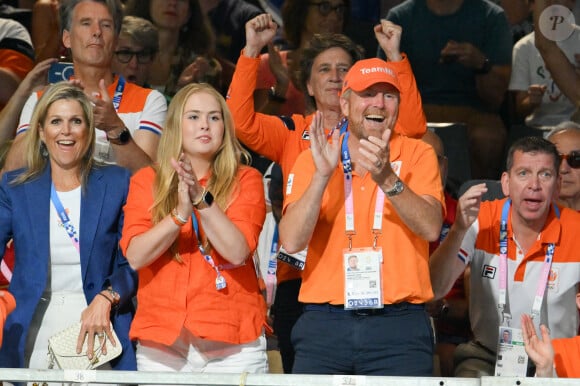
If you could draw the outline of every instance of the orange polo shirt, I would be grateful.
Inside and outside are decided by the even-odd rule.
[[[325,190],[317,223],[309,244],[299,300],[305,303],[329,303],[339,305],[344,304],[344,286],[343,249],[348,247],[348,238],[345,233],[344,175],[340,161]],[[406,301],[412,303],[425,303],[433,298],[428,262],[429,256],[429,243],[412,232],[400,219],[389,199],[385,197],[383,212],[382,232],[377,241],[377,246],[382,247],[383,261],[381,269],[384,305]],[[390,141],[390,160],[400,169],[399,176],[407,188],[419,195],[428,195],[437,199],[445,209],[444,198],[436,155],[430,146],[421,141],[394,134]],[[352,248],[373,247],[373,218],[378,187],[369,173],[362,177],[353,172],[352,185],[354,210],[355,234],[352,238]],[[295,163],[288,183],[284,208],[298,200],[309,186],[315,167],[310,150],[302,153]]]
[[[289,128],[280,117],[255,112],[253,92],[256,85],[261,58],[249,58],[242,54],[237,62],[236,67],[228,93],[227,102],[233,116],[236,128],[236,135],[240,141],[253,151],[277,163],[281,166],[284,181],[286,181],[291,170],[300,153],[309,148],[310,144],[308,131],[314,114],[306,116],[295,114],[287,118],[292,121],[293,128]],[[421,138],[426,131],[427,123],[422,107],[421,99],[408,58],[403,54],[403,60],[396,62],[389,62],[396,72],[402,89],[398,120],[394,130],[410,137]],[[277,274],[278,282],[294,279],[301,277],[301,272],[285,264],[279,264]]]
[[[219,292],[215,286],[216,272],[205,260],[198,247],[198,242],[190,220],[182,229],[178,237],[178,250],[183,261],[178,263],[168,249],[150,265],[139,270],[139,285],[137,295],[138,308],[130,330],[131,339],[147,340],[167,345],[173,344],[184,327],[196,336],[205,339],[236,344],[251,342],[260,336],[266,320],[266,305],[259,288],[258,281],[251,255],[243,266],[221,271],[227,283],[227,287]],[[224,212],[243,234],[252,252],[256,249],[260,232],[265,218],[265,204],[261,174],[253,168],[241,166],[237,174],[238,184],[232,196],[231,203]],[[123,232],[120,244],[124,254],[132,238],[153,228],[150,209],[153,203],[154,170],[149,167],[140,170],[132,177],[127,200],[124,210],[125,215]],[[211,254],[216,265],[229,264],[214,249]],[[201,185],[206,185],[207,180],[200,180]]]

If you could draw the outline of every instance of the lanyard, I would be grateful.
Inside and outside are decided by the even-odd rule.
[[[80,246],[79,241],[76,230],[74,226],[71,222],[59,198],[53,183],[51,183],[51,200],[63,225],[65,230],[70,238],[76,250],[80,253]]]
[[[354,208],[352,184],[352,166],[350,154],[348,147],[348,140],[350,132],[346,132],[343,138],[341,146],[341,158],[344,176],[345,213],[345,231],[349,240],[349,249],[352,249],[352,237],[355,233],[354,218]],[[374,214],[373,219],[373,226],[372,230],[374,237],[373,244],[373,248],[376,248],[378,235],[382,232],[382,223],[384,200],[385,196],[383,191],[377,186],[377,190]]]
[[[221,274],[220,270],[224,270],[236,268],[245,265],[245,262],[239,265],[229,264],[224,264],[216,265],[213,258],[206,252],[201,242],[201,240],[198,221],[194,213],[192,213],[192,223],[196,236],[198,243],[198,247],[205,261],[215,270],[216,274],[216,289],[219,290],[226,288],[227,284],[225,278]]]
[[[270,255],[268,263],[267,273],[266,280],[266,284],[267,304],[269,305],[273,303],[275,292],[275,287],[277,283],[276,270],[277,272],[277,258],[279,235],[278,226],[276,223],[274,226],[274,232],[270,250]]]
[[[507,199],[503,206],[500,227],[499,241],[500,251],[499,274],[499,296],[498,307],[505,321],[509,322],[511,315],[505,312],[507,296],[507,252],[508,248],[507,233],[507,222],[512,199]],[[548,243],[546,250],[545,257],[532,308],[531,317],[540,316],[541,307],[546,288],[549,275],[552,263],[555,247],[554,243]],[[554,210],[558,219],[560,216],[559,210],[554,204]]]
[[[120,105],[124,90],[126,82],[123,76],[119,75],[118,81],[117,84],[112,101],[115,111],[118,111]]]

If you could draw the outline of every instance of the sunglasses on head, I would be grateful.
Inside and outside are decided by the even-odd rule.
[[[575,169],[580,168],[580,151],[571,151],[570,153],[566,154],[560,154],[560,159],[561,157],[562,161],[566,160],[566,161],[570,167]]]
[[[317,6],[319,11],[321,15],[326,16],[327,16],[333,11],[340,17],[344,16],[345,11],[346,9],[346,5],[342,3],[341,4],[333,5],[328,1],[324,1],[322,2],[310,2],[309,5],[312,6]]]

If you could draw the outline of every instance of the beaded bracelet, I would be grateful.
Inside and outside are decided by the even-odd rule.
[[[173,221],[177,226],[181,227],[185,225],[188,221],[188,219],[184,218],[178,214],[176,209],[174,209],[171,213],[171,217]]]

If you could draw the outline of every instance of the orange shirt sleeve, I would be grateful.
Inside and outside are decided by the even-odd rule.
[[[397,124],[395,131],[404,135],[415,138],[421,138],[427,130],[427,121],[422,106],[422,101],[410,63],[406,55],[403,53],[403,60],[396,62],[388,62],[396,70],[401,87],[401,99],[399,109],[399,114]]]
[[[153,186],[155,173],[151,166],[140,170],[132,176],[130,183],[128,195],[126,203],[124,207],[124,223],[120,245],[125,256],[129,244],[132,238],[149,230],[153,227],[150,209],[153,203]]]
[[[236,135],[240,141],[252,150],[279,164],[283,155],[286,142],[291,133],[280,118],[276,116],[259,113],[255,111],[253,92],[255,91],[260,62],[260,58],[251,58],[241,55],[237,63],[227,97],[227,102],[233,117],[236,128]]]
[[[251,251],[254,251],[257,247],[259,237],[265,218],[266,210],[263,183],[261,174],[256,169],[246,166],[242,166],[239,171],[238,186],[234,194],[231,205],[226,210],[226,215],[239,230],[243,233]]]

